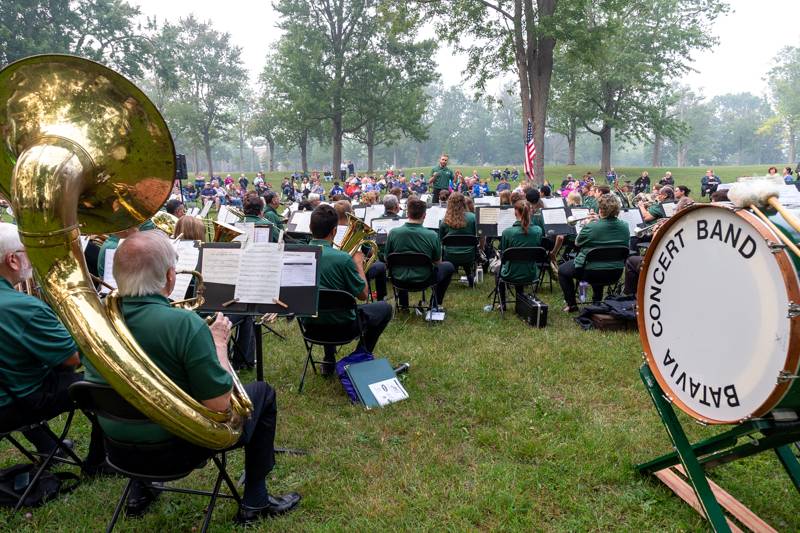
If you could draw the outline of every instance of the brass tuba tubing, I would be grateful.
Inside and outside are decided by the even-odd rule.
[[[348,221],[348,228],[341,242],[338,246],[339,249],[348,253],[352,256],[364,246],[370,247],[371,251],[370,257],[366,259],[362,269],[366,272],[377,259],[379,249],[377,243],[373,240],[367,239],[377,233],[370,226],[351,213],[347,213]]]

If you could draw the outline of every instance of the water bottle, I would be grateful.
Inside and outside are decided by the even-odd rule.
[[[578,292],[579,294],[579,300],[581,303],[585,303],[587,296],[587,292],[588,282],[582,281],[579,284]]]

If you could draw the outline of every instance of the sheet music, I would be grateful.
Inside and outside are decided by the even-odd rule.
[[[178,259],[175,267],[176,271],[188,270],[192,271],[196,270],[199,257],[199,248],[195,246],[195,241],[187,240],[172,241],[178,255]],[[172,292],[168,297],[172,300],[180,300],[184,298],[193,277],[189,274],[178,274],[176,278],[175,286]]]
[[[271,227],[254,227],[254,236],[251,242],[270,242],[271,234]]]
[[[85,252],[86,249],[90,240],[88,236],[84,236],[83,235],[79,236],[82,251]]]
[[[671,217],[674,215],[677,205],[675,202],[666,202],[662,204],[662,206],[665,212],[666,217]]]
[[[231,285],[235,285],[238,279],[241,248],[203,248],[202,271],[204,282]]]
[[[431,197],[431,195],[429,194],[423,194],[421,195],[420,196],[420,200],[426,203],[426,204],[430,203]]]
[[[447,209],[440,206],[432,206],[427,209],[426,215],[423,223],[423,227],[434,229],[438,229],[442,218],[443,218]]]
[[[625,221],[629,226],[630,236],[634,236],[637,226],[643,222],[641,213],[638,209],[632,208],[634,209],[624,209],[620,211],[618,219]]]
[[[192,207],[187,214],[190,216],[195,217],[200,213],[200,209],[197,207]]]
[[[562,198],[551,197],[553,198],[541,198],[541,202],[542,201],[545,208],[564,208],[564,203]]]
[[[310,220],[312,212],[310,211],[299,211],[294,213],[293,213],[290,224],[294,225],[294,229],[290,230],[298,233],[311,233],[310,228]]]
[[[283,264],[283,245],[279,243],[250,243],[241,252],[234,296],[241,303],[272,304],[280,295],[281,272]]]
[[[785,205],[791,205],[796,206],[800,205],[800,193],[794,185],[785,185],[780,187],[780,201]]]
[[[364,219],[365,223],[370,224],[373,219],[377,218],[382,216],[385,210],[383,205],[374,205],[366,208],[366,210]]]
[[[372,228],[379,234],[389,234],[392,230],[401,226],[408,220],[406,219],[381,218],[373,220],[372,224]]]
[[[337,231],[334,238],[334,244],[339,247],[346,233],[349,226],[347,225],[337,225]]]
[[[283,255],[283,261],[280,280],[281,287],[307,286],[316,286],[316,270],[317,266],[316,257],[314,252],[287,251]]]
[[[497,231],[498,235],[502,235],[503,231],[509,227],[513,226],[514,222],[516,221],[515,210],[513,209],[498,209],[497,226]]]
[[[366,215],[367,207],[357,207],[353,208],[353,214],[358,218],[363,220],[364,219]]]
[[[571,216],[578,219],[585,217],[589,215],[590,209],[586,208],[571,208]],[[580,234],[581,231],[587,222],[585,221],[578,222],[575,226],[576,234]]]
[[[233,225],[245,233],[243,234],[247,237],[244,242],[255,242],[255,222],[237,222]]]
[[[208,215],[213,204],[212,200],[204,203],[202,210],[199,213],[199,218],[206,218]]]
[[[103,281],[109,285],[116,289],[117,285],[113,272],[113,262],[116,251],[116,249],[107,249],[104,258],[104,270]],[[102,294],[107,294],[112,291],[102,284],[99,292]],[[124,240],[123,239],[119,241],[118,247]]]
[[[474,202],[476,206],[500,206],[500,198],[497,196],[485,196],[483,197],[474,198]]]
[[[498,208],[485,208],[485,207],[478,210],[479,216],[479,225],[493,225],[497,224],[500,211],[502,211]]]
[[[540,212],[542,212],[543,220],[545,225],[567,225],[567,215],[565,209],[561,208],[562,209],[544,209]]]

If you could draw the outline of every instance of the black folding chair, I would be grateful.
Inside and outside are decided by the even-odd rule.
[[[425,254],[413,252],[395,252],[387,256],[387,278],[392,284],[396,312],[400,310],[399,295],[400,291],[413,292],[422,292],[421,299],[417,307],[424,314],[438,306],[436,291],[437,279],[437,269],[430,257]],[[428,277],[420,282],[412,282],[400,280],[396,276],[400,271],[411,268],[428,269]],[[426,295],[427,290],[431,290],[431,296],[428,305]],[[407,309],[411,306],[409,298],[409,306],[401,309]]]
[[[621,278],[624,271],[624,263],[630,254],[630,249],[626,246],[610,246],[608,247],[599,247],[588,250],[585,258],[584,267],[578,274],[578,281],[583,281],[589,283],[592,287],[592,302],[598,302],[603,300],[603,294],[606,286],[610,286],[609,296],[620,293]],[[586,269],[592,262],[611,261],[619,262],[622,266],[618,268],[597,270]]]
[[[307,355],[302,376],[298,389],[298,393],[302,392],[308,368],[311,364],[314,373],[318,372],[316,366],[325,362],[313,358],[313,346],[333,346],[338,347],[348,344],[357,339],[363,342],[363,321],[355,297],[346,291],[325,289],[320,289],[318,301],[318,313],[328,315],[342,315],[346,313],[354,312],[356,319],[348,323],[320,324],[314,319],[301,318],[297,320],[307,352]]]
[[[104,442],[107,456],[106,460],[112,469],[129,480],[125,487],[106,530],[110,532],[114,529],[131,489],[134,480],[151,484],[147,487],[152,491],[184,493],[211,497],[200,532],[207,532],[217,499],[224,498],[232,499],[241,505],[241,499],[236,487],[226,471],[226,450],[220,451],[211,457],[219,472],[211,492],[192,489],[155,485],[151,483],[164,483],[185,478],[195,470],[204,466],[208,460],[203,460],[187,469],[178,465],[166,466],[160,456],[175,446],[174,441],[154,444],[133,444],[120,442],[104,435]],[[108,385],[79,381],[70,386],[69,393],[76,405],[93,421],[102,418],[134,425],[141,425],[150,422],[148,418],[130,404]],[[223,480],[231,493],[227,494],[220,492]]]
[[[464,268],[466,274],[474,280],[475,272],[476,268],[477,250],[479,240],[476,235],[446,235],[441,241],[444,253],[448,260],[453,264],[457,271],[459,267]],[[447,254],[447,248],[460,248],[472,247],[472,253],[470,259],[465,259],[461,261],[453,261]]]
[[[542,282],[544,273],[543,265],[549,265],[549,256],[547,250],[541,247],[512,247],[504,250],[501,254],[501,263],[496,280],[495,288],[489,296],[493,298],[492,305],[493,310],[500,301],[500,295],[501,283],[505,288],[507,294],[516,299],[516,286],[531,286],[532,292],[532,296],[536,296],[537,291]],[[530,277],[520,281],[508,281],[502,274],[503,266],[512,263],[522,264],[530,267],[537,266],[539,271],[537,276],[530,275]],[[500,305],[501,315],[503,315],[505,310],[503,305]]]

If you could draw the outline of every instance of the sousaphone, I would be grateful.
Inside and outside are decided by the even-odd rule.
[[[153,364],[125,326],[118,299],[112,295],[103,304],[94,290],[78,238],[80,234],[109,234],[137,226],[157,213],[170,194],[176,165],[173,141],[162,116],[141,90],[117,73],[97,63],[65,54],[28,57],[0,70],[0,193],[10,201],[36,278],[45,297],[74,338],[81,351],[112,387],[136,408],[170,432],[200,446],[219,449],[235,444],[241,433],[243,420],[251,413],[252,405],[240,386],[235,387],[232,399],[234,413],[214,412],[193,399]]]

